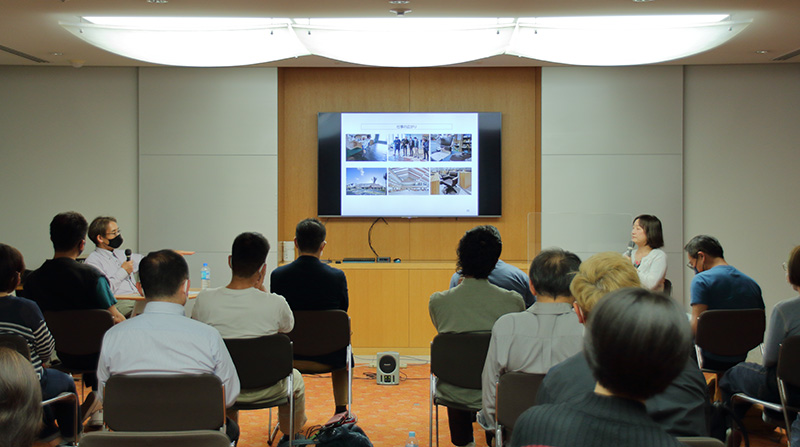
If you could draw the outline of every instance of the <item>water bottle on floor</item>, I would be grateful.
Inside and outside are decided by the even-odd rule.
[[[409,436],[406,442],[405,447],[419,447],[418,441],[417,440],[415,436],[415,432],[411,431],[410,433],[409,431]]]
[[[209,268],[207,263],[203,263],[203,266],[201,270],[201,289],[205,290],[206,289],[210,286],[210,268]]]

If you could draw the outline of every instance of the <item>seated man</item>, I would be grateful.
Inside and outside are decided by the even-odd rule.
[[[283,296],[293,311],[341,309],[347,312],[349,304],[346,278],[344,272],[324,264],[319,260],[326,245],[326,228],[318,219],[310,218],[302,221],[296,227],[295,246],[299,254],[298,258],[291,263],[277,268],[271,273],[271,292]],[[325,371],[334,367],[331,377],[335,404],[335,414],[346,412],[349,398],[348,393],[348,384],[346,347],[334,353],[317,357],[307,357],[295,355],[295,367],[304,371]]]
[[[104,336],[97,373],[100,384],[104,386],[110,376],[117,374],[145,375],[150,374],[214,374],[220,378],[224,387],[226,406],[231,407],[238,397],[240,386],[236,370],[222,338],[217,330],[205,324],[186,318],[184,307],[189,293],[189,276],[188,265],[181,255],[171,250],[161,250],[147,255],[140,261],[140,286],[147,303],[142,314],[110,329]],[[237,424],[229,419],[226,432],[232,441],[238,440],[239,432]],[[99,394],[102,399],[102,387]]]
[[[30,359],[39,380],[43,399],[51,399],[64,392],[75,392],[76,388],[71,376],[61,371],[43,367],[49,362],[54,350],[54,341],[38,306],[30,300],[10,295],[19,284],[21,272],[25,269],[24,260],[20,252],[14,248],[5,244],[0,244],[0,334],[9,334],[19,336],[25,339],[29,347]],[[58,402],[44,408],[44,427],[39,437],[44,440],[50,439],[60,434],[63,440],[68,441],[74,439],[74,405],[70,402]],[[83,413],[86,417],[99,406],[95,394],[91,392],[84,401]],[[58,420],[58,427],[54,424]]]
[[[675,436],[707,436],[706,407],[708,400],[706,394],[706,382],[695,361],[687,356],[683,363],[683,370],[673,382],[663,391],[649,398],[645,403],[649,415],[669,433]],[[620,253],[606,252],[592,256],[581,264],[579,271],[571,283],[570,289],[576,301],[575,306],[580,321],[584,322],[600,299],[610,292],[625,287],[634,287],[640,284],[636,268]],[[537,394],[537,404],[559,403],[580,397],[595,388],[596,382],[585,356],[579,353],[551,368],[547,374]]]
[[[536,298],[529,287],[529,278],[522,270],[499,259],[488,277],[489,282],[504,289],[515,291],[524,299],[526,308],[531,306],[535,302]],[[456,287],[464,278],[460,271],[452,275],[450,283],[450,288]],[[498,239],[500,239],[499,231],[493,226],[488,226],[495,231]]]
[[[662,391],[680,374],[691,349],[691,335],[689,325],[684,314],[669,297],[640,288],[626,288],[612,292],[600,300],[588,318],[583,353],[597,382],[592,391],[586,392],[576,399],[556,404],[534,406],[524,412],[515,423],[511,446],[553,446],[564,447],[579,446],[640,447],[679,446],[683,445],[650,418],[643,402]]]
[[[192,312],[192,318],[215,327],[224,339],[245,339],[290,332],[294,325],[294,318],[291,310],[283,297],[265,291],[266,263],[269,247],[267,239],[259,233],[243,233],[235,238],[229,258],[229,265],[232,271],[231,281],[226,287],[204,290],[197,296]],[[302,375],[295,369],[293,373],[294,395],[294,421],[295,433],[299,433],[305,423],[305,389]],[[286,395],[286,380],[267,389],[241,390],[237,401],[244,403],[267,401]],[[279,425],[288,441],[290,412],[288,403],[279,407]],[[229,417],[238,422],[238,412],[229,412]]]
[[[530,265],[530,288],[537,295],[537,301],[524,312],[506,314],[500,317],[492,328],[492,335],[482,375],[482,409],[477,419],[485,430],[495,430],[495,386],[501,375],[507,372],[519,372],[545,374],[553,366],[573,355],[580,352],[583,341],[583,328],[573,309],[574,300],[570,291],[570,284],[581,263],[578,255],[559,249],[549,249],[538,254]]]
[[[135,252],[127,257],[124,251],[120,249],[123,239],[116,219],[112,217],[101,216],[94,219],[89,226],[88,233],[89,239],[96,245],[96,250],[89,254],[85,263],[95,267],[108,279],[112,293],[116,295],[139,295],[133,273],[137,273],[142,255]],[[131,300],[122,300],[117,303],[117,308],[123,315],[130,316],[135,303]]]
[[[466,232],[459,242],[457,253],[458,258],[457,265],[464,277],[460,285],[448,290],[434,293],[430,298],[429,311],[432,322],[438,333],[454,333],[489,332],[499,317],[512,312],[522,312],[525,308],[524,300],[517,292],[506,290],[490,283],[488,277],[497,263],[502,247],[502,243],[495,228],[490,226],[478,226]],[[459,447],[474,444],[472,424],[475,420],[475,412],[460,410],[448,407],[448,420],[452,443]],[[436,394],[451,401],[460,403],[471,408],[481,408],[481,390],[464,389],[444,382],[439,382],[436,388]]]
[[[754,280],[728,264],[723,257],[723,250],[718,240],[712,236],[698,235],[688,242],[685,247],[689,261],[688,265],[696,274],[691,283],[692,331],[696,333],[698,317],[706,310],[723,309],[765,309],[760,287]],[[703,368],[725,370],[746,359],[746,356],[740,357],[721,356],[710,353],[703,353]]]

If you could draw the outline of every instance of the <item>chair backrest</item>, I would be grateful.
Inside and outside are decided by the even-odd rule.
[[[293,360],[292,343],[286,334],[276,334],[249,339],[225,339],[224,341],[236,368],[242,389],[257,389],[272,386],[292,373],[293,367]]]
[[[80,445],[87,447],[230,447],[230,441],[228,437],[219,431],[207,430],[195,430],[191,431],[185,431],[133,432],[119,432],[97,431],[88,433],[81,438]]]
[[[678,437],[677,440],[681,443],[690,447],[725,447],[725,443],[715,438],[707,437]]]
[[[743,356],[763,342],[765,327],[765,313],[763,309],[740,309],[736,310],[708,310],[700,314],[697,324],[697,331],[695,337],[695,344],[707,352],[722,356]]]
[[[491,333],[445,333],[436,335],[431,344],[431,372],[441,381],[463,388],[480,390],[482,386],[481,376],[489,344]]]
[[[305,356],[317,356],[332,353],[347,347],[350,343],[350,318],[344,310],[323,310],[321,311],[294,311],[294,317],[295,321],[293,330],[288,335],[292,341],[294,354]]]
[[[497,422],[508,429],[512,430],[518,417],[526,410],[535,405],[537,392],[546,374],[533,374],[518,372],[510,372],[501,375],[497,385],[496,402],[496,414]]]
[[[115,431],[147,431],[216,430],[223,426],[225,421],[225,402],[222,382],[217,376],[210,374],[181,374],[179,375],[112,375],[105,385],[103,403],[104,421],[109,428]]]
[[[48,327],[55,340],[57,354],[86,355],[99,353],[105,332],[113,326],[114,322],[110,312],[102,309],[83,309],[85,310],[49,311],[44,312],[44,317]]]
[[[27,342],[25,338],[19,335],[9,333],[0,334],[0,347],[6,347],[14,350],[23,355],[26,359],[30,360],[30,349]]]
[[[800,389],[800,336],[793,336],[787,338],[781,343],[777,368],[777,376],[778,380],[783,382],[790,387],[786,396],[788,400],[787,405],[793,409],[800,407],[800,403],[794,398]]]

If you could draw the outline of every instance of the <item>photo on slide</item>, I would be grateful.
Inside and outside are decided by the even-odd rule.
[[[387,161],[387,142],[380,140],[380,134],[346,134],[346,161]]]
[[[430,173],[428,168],[408,167],[410,168],[388,168],[388,195],[429,195],[430,187],[429,179]]]
[[[459,162],[463,161],[467,162],[472,161],[472,134],[430,134],[430,160],[441,162]]]
[[[389,134],[389,138],[387,138],[388,148],[388,161],[406,162],[429,161],[430,137],[428,134]]]
[[[371,196],[384,196],[388,193],[386,189],[387,175],[386,168],[346,168],[346,195]]]
[[[449,168],[432,168],[430,174],[431,195],[472,195],[472,168],[463,168],[451,167]]]

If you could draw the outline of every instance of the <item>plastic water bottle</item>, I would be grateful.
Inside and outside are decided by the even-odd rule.
[[[409,436],[406,442],[405,447],[419,447],[418,441],[417,440],[415,436],[415,432],[411,431],[410,433],[409,431]]]
[[[211,273],[207,263],[203,263],[203,266],[201,270],[201,289],[207,289],[210,285]]]

